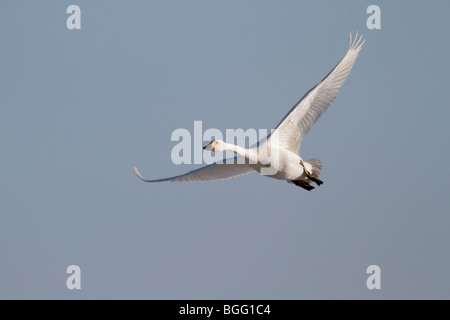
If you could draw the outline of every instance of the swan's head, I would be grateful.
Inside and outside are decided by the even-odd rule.
[[[204,150],[208,150],[214,152],[220,152],[225,151],[225,143],[221,140],[214,140],[204,147],[203,148]]]

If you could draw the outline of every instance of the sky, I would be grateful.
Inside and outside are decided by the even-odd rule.
[[[449,109],[447,99],[450,46],[448,34],[450,3],[443,1],[289,1],[43,1],[0,1],[0,260],[0,299],[450,299],[450,181]],[[193,133],[194,121],[202,121],[203,129],[273,129],[296,102],[334,67],[348,49],[349,33],[362,32],[366,41],[353,69],[334,102],[302,142],[301,157],[322,159],[324,184],[311,192],[287,183],[253,174],[218,182],[147,184],[133,174],[134,165],[147,177],[164,178],[202,167],[194,164],[173,164],[171,132],[181,127]],[[381,29],[367,29],[367,7],[376,3],[381,9]],[[66,9],[75,3],[81,10],[81,29],[68,29]],[[68,266],[79,265],[81,290],[67,288]],[[379,265],[381,289],[367,288],[368,266]]]

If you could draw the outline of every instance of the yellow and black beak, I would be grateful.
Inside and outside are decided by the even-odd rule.
[[[217,142],[215,141],[210,142],[207,146],[203,147],[204,150],[214,151],[215,146]]]

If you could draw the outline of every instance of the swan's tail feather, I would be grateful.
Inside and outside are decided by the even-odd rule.
[[[310,173],[313,177],[318,178],[319,178],[322,169],[322,165],[320,160],[316,158],[315,159],[311,159],[303,162],[311,165],[312,169],[310,169]]]
[[[303,162],[304,164],[305,170],[306,168],[305,172],[310,180],[314,182],[318,185],[322,185],[323,181],[319,179],[320,174],[322,169],[322,165],[320,160],[316,158],[315,159],[311,159]]]

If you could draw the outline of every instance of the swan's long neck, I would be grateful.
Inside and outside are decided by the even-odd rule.
[[[249,151],[251,150],[232,144],[226,143],[224,143],[226,152],[227,151],[230,151],[235,153],[238,155],[247,159],[253,158],[253,153]]]

